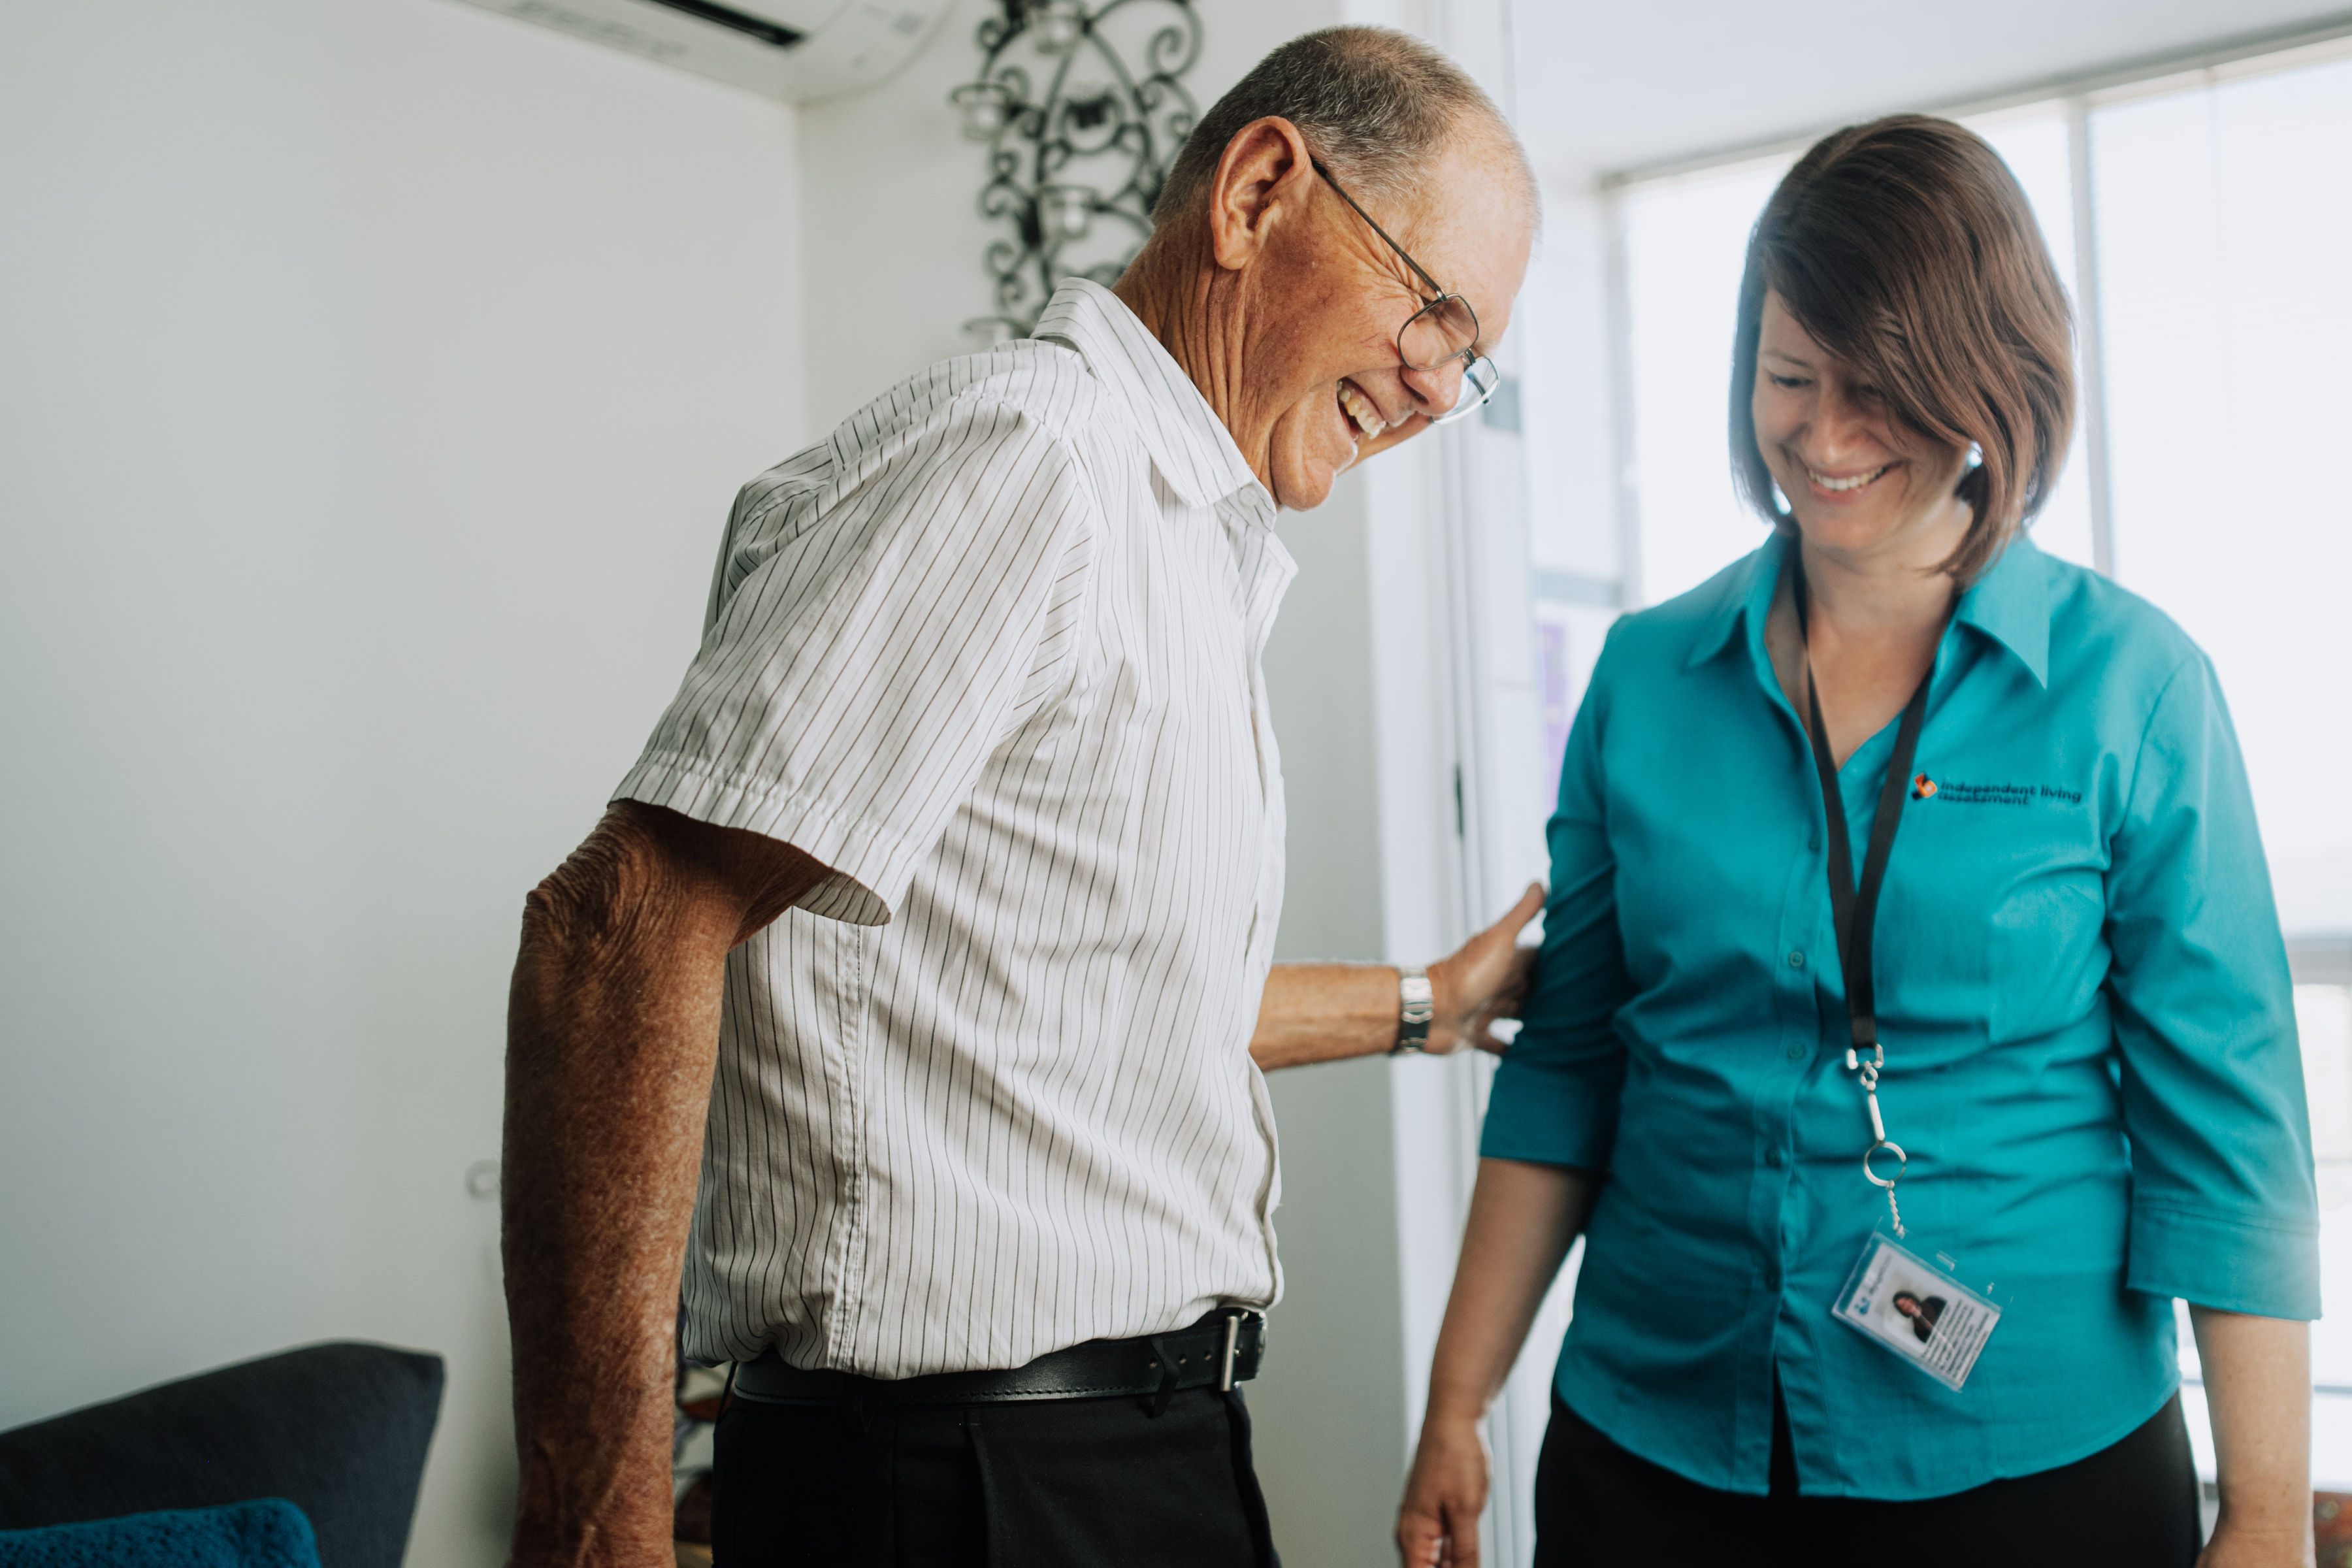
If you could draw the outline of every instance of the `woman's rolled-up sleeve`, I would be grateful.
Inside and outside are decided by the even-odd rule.
[[[1568,740],[1557,812],[1549,824],[1551,879],[1537,976],[1521,1032],[1495,1077],[1481,1142],[1482,1156],[1598,1170],[1608,1164],[1625,1068],[1624,1048],[1614,1028],[1615,1015],[1632,993],[1617,920],[1614,858],[1607,837],[1601,740],[1607,725],[1612,661],[1605,647]]]
[[[2210,664],[2196,654],[2175,671],[2155,705],[2128,780],[2107,876],[2110,976],[2133,1184],[2126,1280],[2131,1289],[2217,1309],[2289,1320],[2319,1316],[2315,1192],[2291,982],[2241,753]]]

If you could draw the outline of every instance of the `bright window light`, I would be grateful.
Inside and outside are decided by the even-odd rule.
[[[2284,924],[2290,935],[2352,932],[2352,835],[2341,792],[2352,771],[2352,647],[2345,629],[2352,580],[2352,497],[2342,457],[2352,441],[2352,61],[2340,61],[2117,105],[2091,116],[2118,579],[2172,615],[2215,660],[2245,751]]]
[[[1748,234],[1765,201],[1793,160],[1778,158],[1630,189],[1622,199],[1633,437],[1633,484],[1640,524],[1639,592],[1643,603],[1659,603],[1695,587],[1762,542],[1766,527],[1733,492],[1727,432],[1728,379],[1738,292]]]

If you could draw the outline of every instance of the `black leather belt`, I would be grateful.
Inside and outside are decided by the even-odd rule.
[[[1134,1339],[1091,1341],[1042,1356],[1018,1369],[945,1373],[887,1381],[836,1371],[813,1371],[792,1367],[771,1347],[756,1360],[738,1364],[731,1382],[734,1397],[756,1403],[795,1405],[930,1405],[1163,1394],[1203,1386],[1225,1389],[1256,1376],[1265,1344],[1265,1317],[1255,1310],[1229,1307],[1212,1313],[1189,1328]]]

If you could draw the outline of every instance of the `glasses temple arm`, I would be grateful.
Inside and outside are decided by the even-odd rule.
[[[1313,168],[1342,199],[1397,255],[1425,285],[1442,299],[1450,293],[1421,267],[1339,184],[1319,160],[1309,160]]]

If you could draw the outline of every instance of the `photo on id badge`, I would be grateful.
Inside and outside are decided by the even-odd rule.
[[[1838,1319],[1955,1391],[1960,1389],[2002,1312],[1989,1298],[1958,1283],[1951,1274],[1921,1259],[1883,1234],[1874,1232],[1839,1298],[1833,1312]]]

